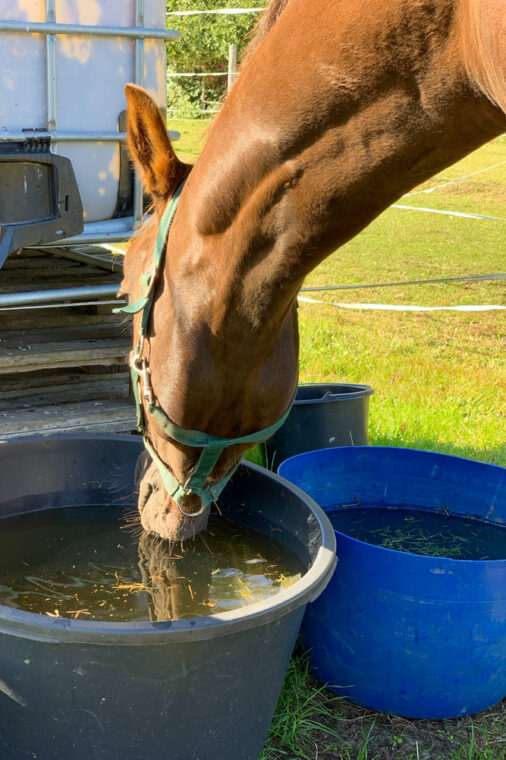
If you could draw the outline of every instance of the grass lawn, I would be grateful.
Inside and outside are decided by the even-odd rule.
[[[345,310],[328,304],[300,304],[300,379],[304,382],[354,382],[371,384],[375,390],[370,407],[369,439],[371,444],[417,447],[506,465],[506,369],[505,354],[506,310],[467,313],[446,311],[414,312]],[[379,714],[337,699],[310,677],[306,661],[298,654],[292,661],[262,760],[305,758],[322,760],[505,760],[506,756],[506,701],[474,717],[443,721],[413,721]],[[305,286],[396,282],[408,280],[506,272],[506,221],[469,219],[390,208],[348,244],[326,259],[309,277]],[[500,137],[451,167],[398,202],[406,205],[448,210],[506,218],[506,137]],[[471,304],[506,304],[505,280],[467,282],[343,290],[305,295],[327,302],[401,304],[440,306]],[[207,121],[170,120],[170,126],[183,134],[176,148],[185,161],[197,159]],[[452,180],[495,165],[502,164],[458,182]],[[439,185],[445,186],[428,193],[423,191]]]

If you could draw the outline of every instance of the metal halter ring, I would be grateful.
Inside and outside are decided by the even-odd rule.
[[[130,362],[131,367],[140,375],[140,369],[138,365],[142,359],[142,355],[144,346],[144,336],[145,335],[141,334],[137,345],[132,354]]]
[[[208,506],[201,506],[201,507],[197,512],[191,513],[187,512],[183,509],[178,501],[176,501],[177,506],[179,510],[185,517],[190,518],[195,518],[199,516],[204,512],[207,507]]]

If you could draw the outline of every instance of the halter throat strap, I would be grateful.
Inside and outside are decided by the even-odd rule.
[[[172,420],[156,402],[150,379],[151,372],[144,354],[144,345],[153,304],[155,287],[167,240],[181,194],[186,180],[182,181],[163,213],[156,240],[151,267],[141,277],[142,295],[137,301],[118,310],[125,313],[134,314],[142,311],[141,320],[136,346],[130,357],[130,369],[137,414],[137,429],[143,433],[145,413],[149,414],[171,439],[188,446],[202,449],[197,464],[184,484],[180,483],[169,468],[159,457],[147,439],[143,436],[145,447],[158,468],[166,490],[176,503],[181,513],[187,517],[197,517],[205,510],[207,506],[218,498],[237,468],[239,462],[219,480],[206,485],[207,480],[223,451],[230,446],[238,444],[258,443],[272,436],[285,422],[293,404],[293,399],[283,416],[274,424],[254,433],[234,438],[223,438],[200,431],[184,429]],[[200,496],[202,506],[199,511],[190,513],[185,511],[181,505],[182,500],[191,493]]]

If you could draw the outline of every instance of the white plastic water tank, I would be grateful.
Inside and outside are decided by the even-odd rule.
[[[7,135],[29,129],[47,130],[53,134],[72,133],[115,132],[119,130],[119,119],[126,106],[123,88],[126,83],[135,81],[135,38],[77,34],[55,34],[54,39],[55,87],[54,124],[50,122],[51,95],[48,91],[48,65],[47,35],[1,29],[1,22],[40,22],[53,21],[59,24],[114,28],[134,27],[143,6],[143,28],[165,30],[165,0],[92,0],[0,0],[0,134]],[[85,223],[111,219],[114,215],[118,198],[120,159],[119,142],[52,139],[51,151],[71,159],[83,203]],[[143,84],[159,106],[165,108],[166,101],[165,40],[145,38],[143,45]],[[54,19],[46,16],[47,7],[54,6]]]

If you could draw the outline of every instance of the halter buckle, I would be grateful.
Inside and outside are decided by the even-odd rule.
[[[142,335],[139,344],[135,350],[131,360],[131,366],[133,370],[137,375],[142,384],[142,396],[151,407],[154,402],[154,395],[150,379],[151,371],[146,360],[142,355],[142,351],[144,339]]]
[[[151,372],[149,367],[148,367],[145,358],[142,361],[142,367],[141,371],[140,376],[142,380],[142,394],[143,398],[147,401],[150,406],[152,406],[154,402],[154,396],[150,378]]]

